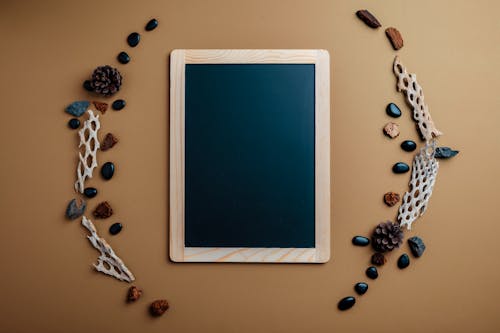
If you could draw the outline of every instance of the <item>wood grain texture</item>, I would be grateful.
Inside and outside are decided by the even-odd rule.
[[[175,50],[171,54],[170,67],[170,185],[170,260],[177,262],[254,262],[277,263],[326,263],[330,258],[330,185],[330,64],[329,53],[324,50]],[[200,248],[185,248],[184,217],[185,183],[185,158],[184,154],[185,144],[185,64],[222,64],[225,63],[262,63],[267,64],[278,63],[315,64],[315,248]]]

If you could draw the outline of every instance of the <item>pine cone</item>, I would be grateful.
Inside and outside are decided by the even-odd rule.
[[[387,252],[399,247],[403,241],[404,235],[399,225],[399,224],[388,221],[387,222],[379,224],[375,229],[372,236],[372,244],[374,249],[379,252]]]
[[[91,86],[96,93],[101,94],[105,96],[110,96],[119,91],[120,87],[122,83],[122,76],[118,70],[108,65],[100,66],[95,69],[92,75]]]

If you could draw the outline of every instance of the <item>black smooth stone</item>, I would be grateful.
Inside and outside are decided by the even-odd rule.
[[[396,118],[400,117],[402,113],[401,112],[401,111],[397,105],[393,103],[389,103],[386,108],[386,114],[390,116]]]
[[[397,162],[399,163],[394,164],[392,168],[392,171],[397,174],[400,174],[408,172],[410,170],[409,166],[405,163],[401,162]]]
[[[145,29],[147,31],[151,31],[155,29],[158,25],[158,21],[156,19],[152,19],[146,24]]]
[[[357,246],[365,246],[369,245],[370,241],[368,238],[361,236],[356,236],[352,238],[352,243]]]
[[[456,156],[459,152],[459,151],[451,149],[452,148],[446,147],[437,147],[434,154],[435,158],[444,159],[452,158],[452,157]]]
[[[139,43],[140,41],[140,37],[139,33],[135,32],[132,33],[128,35],[127,40],[128,45],[132,47],[136,47]]]
[[[102,166],[101,170],[101,174],[104,179],[109,180],[113,177],[115,169],[115,167],[113,163],[111,162],[107,162]]]
[[[400,269],[404,269],[409,266],[410,262],[410,260],[409,256],[405,253],[406,254],[402,254],[399,258],[397,264]]]
[[[408,243],[411,251],[414,256],[418,258],[418,257],[422,256],[426,248],[426,247],[423,241],[420,237],[416,236],[415,236],[408,239]]]
[[[123,51],[118,54],[117,59],[121,64],[127,64],[130,60],[130,56],[125,52]]]
[[[72,129],[78,129],[80,126],[80,122],[77,118],[73,118],[68,121],[68,126]]]
[[[342,311],[344,311],[349,309],[354,305],[356,301],[354,297],[350,296],[349,296],[340,300],[338,304],[338,309]]]
[[[410,140],[406,140],[401,143],[401,148],[405,151],[409,152],[414,151],[417,147],[416,143],[414,141]]]
[[[368,289],[368,284],[363,282],[358,282],[354,287],[355,291],[360,295],[361,295],[365,294]]]
[[[114,110],[118,111],[123,109],[126,105],[126,101],[122,99],[118,99],[113,102],[112,105],[113,110]]]
[[[366,276],[370,278],[371,279],[377,279],[378,277],[378,272],[376,268],[377,267],[371,266],[367,268],[366,272]]]
[[[90,80],[85,80],[83,84],[84,89],[90,92],[93,92],[94,90],[93,88]]]
[[[97,189],[92,187],[87,187],[89,188],[85,188],[83,193],[87,198],[91,198],[95,197],[98,193]]]
[[[122,229],[123,227],[121,223],[115,223],[110,226],[109,231],[111,235],[115,235],[119,233]]]

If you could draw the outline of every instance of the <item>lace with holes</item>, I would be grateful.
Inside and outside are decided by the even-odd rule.
[[[95,116],[92,110],[88,110],[89,117],[84,123],[84,127],[78,132],[80,140],[79,149],[84,146],[85,150],[84,155],[80,150],[79,155],[79,160],[77,168],[77,180],[74,185],[75,190],[78,192],[83,193],[85,185],[85,180],[88,178],[92,178],[93,170],[98,166],[96,154],[98,149],[101,147],[97,135],[98,131],[100,127],[99,116]]]

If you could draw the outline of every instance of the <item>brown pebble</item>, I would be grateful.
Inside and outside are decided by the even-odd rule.
[[[391,138],[395,138],[399,136],[400,132],[399,127],[396,123],[390,122],[386,124],[383,129],[384,134]]]
[[[131,286],[128,291],[127,296],[127,302],[134,302],[138,300],[141,296],[143,291],[135,286]]]
[[[93,101],[92,102],[97,110],[101,112],[103,114],[107,111],[108,107],[108,104],[103,102]]]
[[[398,50],[402,48],[404,44],[403,39],[401,34],[396,28],[390,27],[385,30],[386,37],[387,36],[391,43],[394,50]]]
[[[104,201],[97,205],[97,206],[93,212],[94,217],[96,218],[100,218],[104,219],[110,217],[113,213],[113,211],[110,205],[107,201]]]
[[[103,151],[105,151],[113,147],[118,141],[118,139],[111,133],[107,133],[102,142],[100,149]]]
[[[356,13],[357,17],[360,19],[368,26],[375,29],[380,27],[381,25],[377,18],[367,10],[358,10]]]
[[[386,192],[388,193],[384,194],[384,200],[385,204],[391,207],[397,204],[400,200],[400,196],[398,193],[392,192]]]
[[[380,266],[384,265],[387,261],[386,257],[381,253],[377,252],[371,256],[371,262],[373,265]]]
[[[151,315],[156,316],[160,316],[162,315],[168,310],[169,306],[167,300],[161,299],[162,300],[157,300],[151,303],[150,307],[150,311]]]

